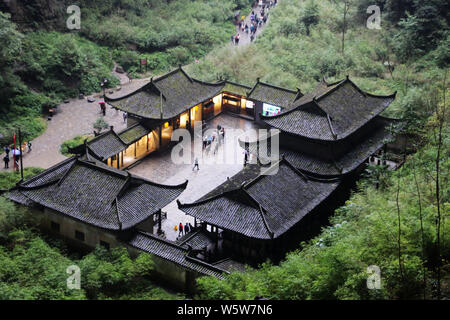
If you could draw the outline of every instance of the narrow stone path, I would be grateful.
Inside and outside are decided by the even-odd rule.
[[[251,37],[250,30],[249,33],[244,32],[239,29],[239,25],[237,26],[236,27],[236,31],[235,35],[238,34],[240,35],[240,39],[238,44],[231,43],[231,38],[230,40],[230,44],[231,46],[235,46],[237,47],[247,45],[251,43]],[[261,34],[268,23],[269,23],[271,15],[271,12],[275,6],[271,7],[266,6],[265,10],[265,14],[268,18],[266,22],[259,26],[255,34],[254,35],[255,39]],[[258,4],[252,8],[252,10],[249,15],[246,16],[244,20],[244,27],[247,23],[250,29],[251,22],[250,15],[252,11],[256,15],[261,19],[262,19],[261,13],[261,8]]]

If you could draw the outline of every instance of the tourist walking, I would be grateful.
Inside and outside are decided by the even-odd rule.
[[[99,102],[101,110],[101,111],[103,114],[104,117],[106,114],[106,105],[104,101],[100,101],[102,102]]]
[[[32,150],[32,143],[30,140],[27,145],[28,149],[28,152],[31,152]]]
[[[179,235],[183,235],[183,229],[184,227],[182,223],[180,221],[179,228]]]
[[[5,163],[5,167],[3,168],[8,169],[9,167],[9,160],[10,162],[9,157],[9,155],[5,155],[3,159],[4,163]]]
[[[247,165],[249,156],[248,150],[245,150],[244,153],[244,167]]]
[[[193,170],[194,171],[196,167],[198,171],[199,169],[199,167],[198,158],[195,158]]]
[[[10,150],[9,146],[5,146],[4,150],[7,156],[9,157],[9,154]]]
[[[235,37],[235,45],[238,45],[239,43],[240,35],[238,32]]]
[[[127,119],[127,113],[125,112],[124,111],[123,116],[124,123],[126,123]]]
[[[186,235],[187,234],[191,231],[190,230],[188,223],[186,223],[184,227],[184,231]]]

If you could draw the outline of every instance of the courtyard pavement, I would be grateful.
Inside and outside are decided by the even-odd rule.
[[[243,169],[244,156],[243,149],[239,147],[238,137],[242,134],[231,129],[239,129],[243,132],[253,129],[259,128],[254,122],[226,114],[222,114],[207,123],[205,130],[214,129],[219,125],[225,128],[225,138],[223,143],[212,142],[210,150],[201,151],[202,147],[202,141],[201,137],[197,137],[196,141],[192,141],[191,146],[191,158],[188,164],[174,164],[171,157],[173,149],[165,150],[160,153],[154,153],[144,159],[142,163],[129,170],[132,173],[146,178],[152,181],[172,185],[180,184],[188,180],[188,186],[178,199],[183,203],[190,203],[195,201],[226,181],[227,177],[231,177]],[[167,239],[172,240],[176,240],[178,236],[179,232],[174,230],[174,226],[180,223],[186,224],[188,221],[194,226],[194,219],[186,215],[178,209],[176,201],[174,201],[161,210],[167,213],[167,219],[163,220],[162,227]],[[203,156],[198,157],[200,170],[193,170],[195,155],[195,147]],[[218,146],[216,155],[214,152],[217,143]],[[231,161],[234,157],[236,161]]]
[[[98,117],[102,116],[98,102],[101,98],[101,94],[97,93],[88,97],[95,99],[95,102],[90,103],[86,99],[72,99],[67,103],[62,103],[57,107],[56,112],[51,120],[47,120],[48,126],[45,132],[40,136],[32,140],[32,152],[24,151],[23,163],[25,167],[38,167],[46,169],[66,159],[66,157],[60,153],[60,146],[64,141],[72,139],[78,135],[84,135],[93,134],[93,124]],[[123,122],[123,113],[107,107],[105,121],[117,131],[119,131],[126,128],[126,123]],[[117,94],[124,95],[137,89],[145,84],[149,80],[145,79],[134,80],[130,83],[122,76],[123,85],[122,88]],[[13,162],[11,159],[9,171],[13,170]]]

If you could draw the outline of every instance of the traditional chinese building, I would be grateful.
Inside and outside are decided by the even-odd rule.
[[[300,241],[309,239],[327,220],[331,212],[345,199],[348,181],[353,181],[372,155],[385,147],[392,134],[390,128],[398,122],[380,115],[395,100],[395,95],[377,96],[364,92],[348,78],[332,84],[322,80],[312,92],[304,94],[299,90],[291,90],[258,81],[253,87],[227,81],[208,83],[191,78],[181,67],[151,81],[134,92],[118,98],[106,97],[106,101],[115,108],[128,113],[128,128],[118,133],[112,128],[76,149],[78,156],[68,159],[27,181],[20,183],[6,195],[14,201],[27,206],[42,216],[42,227],[65,238],[72,243],[89,248],[101,245],[108,247],[123,245],[132,253],[147,252],[155,257],[158,272],[166,279],[185,288],[191,288],[195,278],[201,275],[221,276],[234,270],[242,270],[245,263],[255,265],[268,259],[279,262],[289,250],[297,247]],[[270,129],[277,129],[278,133],[250,141],[241,141],[241,146],[253,153],[258,161],[248,166],[200,199],[192,203],[177,203],[180,209],[195,219],[194,230],[175,242],[166,240],[153,230],[161,229],[161,208],[178,198],[187,185],[169,186],[155,183],[122,171],[147,155],[170,145],[173,130],[180,128],[192,130],[196,121],[206,121],[224,112],[259,123]],[[280,156],[260,154],[259,149],[264,141],[270,146],[272,135],[278,135],[280,143]]]

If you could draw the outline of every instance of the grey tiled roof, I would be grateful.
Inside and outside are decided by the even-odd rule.
[[[202,249],[207,246],[213,242],[208,235],[201,231],[197,231],[191,234],[180,243],[179,244],[185,247],[191,246],[194,249],[198,249],[198,250]]]
[[[251,91],[252,87],[237,83],[231,82],[227,80],[225,83],[225,85],[222,90],[222,91],[231,93],[242,96],[247,96],[248,92]]]
[[[376,96],[368,94],[362,91],[350,80],[346,80],[330,91],[316,99],[317,104],[330,116],[332,125],[338,139],[342,139],[354,132],[383,111],[394,101],[396,95],[386,96]]]
[[[388,96],[375,96],[362,91],[348,78],[337,83],[329,84],[322,82],[318,85],[314,91],[298,99],[290,109],[276,116],[270,117],[262,117],[267,124],[282,131],[312,139],[330,141],[344,139],[359,129],[387,108],[395,98],[395,94]]]
[[[259,101],[285,108],[289,108],[294,101],[297,96],[298,92],[284,88],[279,87],[269,84],[258,81],[251,91],[248,97],[250,99]]]
[[[264,121],[272,127],[282,131],[313,139],[326,140],[333,140],[334,138],[331,130],[329,121],[327,118],[326,114],[318,112],[314,112],[311,107],[307,108],[299,108],[289,112],[281,114],[282,115],[264,119]]]
[[[118,135],[123,142],[128,145],[138,140],[149,133],[151,130],[143,125],[139,123],[136,124],[118,133]]]
[[[223,274],[229,273],[225,270],[203,262],[198,262],[193,259],[188,259],[188,249],[175,243],[144,232],[138,232],[133,235],[132,239],[128,243],[129,245],[145,252],[149,253],[176,264],[189,270],[197,272],[204,275],[214,276],[219,278],[223,278]]]
[[[230,272],[242,272],[246,271],[245,265],[237,261],[232,260],[231,258],[228,258],[215,263],[214,262],[214,266],[216,266],[226,270]]]
[[[119,153],[127,148],[127,144],[123,142],[121,138],[112,130],[110,130],[96,137],[92,140],[86,143],[88,148],[98,159],[103,161]]]
[[[106,97],[107,102],[117,108],[148,119],[170,119],[182,113],[191,107],[210,99],[219,94],[224,86],[224,82],[216,83],[207,83],[191,78],[180,68],[179,68],[152,81],[136,91],[124,97],[115,99]],[[161,108],[162,110],[162,118],[161,115]]]
[[[145,220],[175,199],[186,189],[186,183],[178,186],[167,186],[154,183],[128,174],[128,173],[74,158],[65,161],[58,166],[49,169],[29,180],[19,184],[6,195],[12,200],[26,205],[33,204],[38,204],[86,223],[102,228],[112,230],[122,230],[130,228]]]
[[[206,196],[191,204],[179,204],[179,208],[187,214],[225,230],[230,230],[244,235],[251,238],[264,239],[270,239],[278,237],[290,229],[332,193],[340,183],[336,181],[321,181],[307,178],[294,168],[287,161],[281,160],[277,170],[274,166],[267,171],[276,174],[260,174],[254,179],[246,182],[242,187],[221,193],[213,191],[210,193],[211,197]],[[236,179],[241,180],[238,173]]]
[[[393,138],[388,127],[398,121],[378,116],[374,121],[374,129],[368,135],[364,136],[360,143],[354,144],[354,146],[340,158],[334,161],[326,160],[301,152],[285,148],[280,148],[279,153],[295,167],[305,173],[315,175],[327,177],[337,177],[352,172],[368,158],[385,144],[387,140]],[[250,144],[250,153],[257,154],[256,144]],[[268,141],[268,151],[272,150]],[[262,159],[264,163],[266,161]]]

